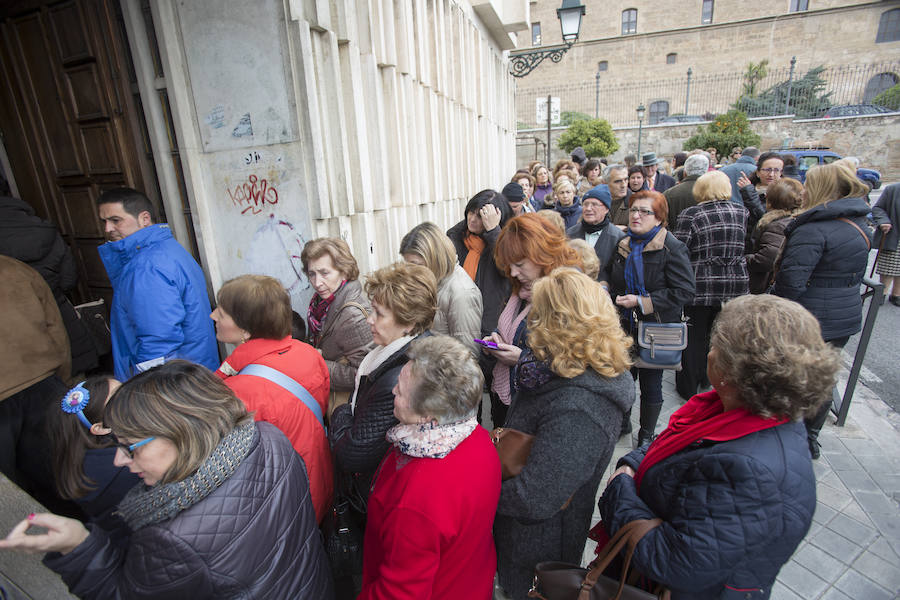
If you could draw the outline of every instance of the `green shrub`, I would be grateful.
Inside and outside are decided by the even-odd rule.
[[[588,157],[604,157],[614,153],[620,148],[610,124],[605,119],[576,119],[565,132],[560,135],[558,142],[558,146],[569,154],[577,147],[582,147]]]
[[[741,111],[732,109],[728,113],[716,116],[715,120],[707,125],[698,126],[697,133],[684,142],[683,149],[688,151],[699,148],[704,150],[709,147],[715,147],[719,156],[724,157],[729,155],[732,148],[736,146],[744,147],[749,146],[758,146],[761,141],[761,137],[752,131],[747,115]]]
[[[878,95],[873,99],[872,103],[889,108],[893,110],[900,110],[900,82],[892,87]]]

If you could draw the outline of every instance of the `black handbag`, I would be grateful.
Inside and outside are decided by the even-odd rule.
[[[669,600],[670,592],[659,585],[655,593],[648,592],[627,583],[632,556],[639,540],[648,532],[663,522],[659,518],[651,520],[638,519],[628,523],[620,529],[598,554],[595,560],[586,568],[562,562],[543,562],[536,565],[533,585],[527,596],[543,600]],[[621,572],[618,579],[602,574],[625,547],[627,547]]]
[[[329,560],[335,588],[335,596],[337,600],[354,599],[361,593],[362,583],[364,535],[366,519],[366,503],[361,494],[357,491],[356,482],[352,475],[347,473],[336,473],[335,482],[335,499],[331,513],[323,521],[322,528],[326,553]]]
[[[682,351],[687,347],[687,326],[686,322],[668,323],[639,321],[637,336],[638,353],[634,366],[639,368],[656,369],[672,369],[677,371],[681,370]]]

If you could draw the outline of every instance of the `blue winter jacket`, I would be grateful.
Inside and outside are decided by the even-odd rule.
[[[98,249],[113,287],[114,294],[111,309],[111,335],[116,378],[123,381],[159,362],[176,358],[191,360],[214,370],[220,365],[213,323],[209,316],[210,306],[204,275],[199,265],[173,237],[167,224],[156,224],[141,229],[121,240],[103,244]]]
[[[787,238],[774,288],[776,295],[799,302],[817,318],[821,326],[823,339],[828,341],[855,334],[861,330],[862,308],[860,285],[866,268],[870,243],[856,227],[839,219],[843,217],[852,221],[869,236],[865,217],[870,208],[863,198],[842,198],[812,208],[796,216],[784,231]]]
[[[781,566],[787,562],[810,528],[816,505],[815,479],[802,421],[788,423],[724,442],[700,441],[652,466],[645,474],[638,494],[632,477],[620,474],[607,487],[599,502],[601,517],[611,535],[631,520],[661,518],[664,523],[648,533],[638,544],[633,559],[635,569],[672,589],[672,600],[759,600],[768,598]],[[617,466],[627,465],[637,471],[646,447],[631,452],[620,460]]]

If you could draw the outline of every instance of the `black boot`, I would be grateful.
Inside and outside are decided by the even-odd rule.
[[[807,437],[810,453],[813,460],[819,459],[821,446],[818,441],[819,434],[826,421],[830,408],[830,402],[824,404],[812,418],[807,418],[804,422],[807,432]]]
[[[631,408],[624,414],[623,421],[621,427],[620,433],[620,437],[630,434],[632,432],[631,415]]]
[[[640,411],[640,428],[638,432],[637,444],[637,448],[641,447],[646,443],[651,441],[655,436],[655,429],[658,418],[662,408],[662,403],[658,404],[648,405],[641,402]]]

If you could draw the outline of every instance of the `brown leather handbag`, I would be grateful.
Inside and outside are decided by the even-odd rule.
[[[501,464],[502,481],[518,476],[527,462],[534,440],[535,436],[513,429],[500,427],[494,429],[491,434],[491,438],[498,452]]]
[[[623,526],[601,551],[587,569],[572,564],[560,562],[543,562],[536,565],[533,587],[527,595],[531,598],[547,600],[670,600],[670,591],[659,586],[655,593],[648,592],[627,583],[632,556],[639,540],[648,532],[662,523],[662,519],[638,519],[630,522]],[[620,552],[627,547],[621,574],[617,580],[602,573]]]

